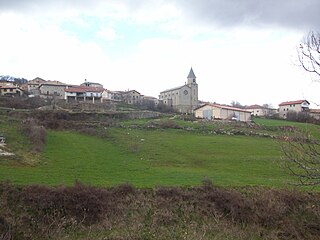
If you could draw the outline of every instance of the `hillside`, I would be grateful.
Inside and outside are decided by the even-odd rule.
[[[30,114],[42,121],[47,130],[46,140],[43,151],[37,153],[32,150],[32,141],[19,132],[21,128],[19,118],[26,117],[25,113],[2,116],[2,126],[7,126],[3,130],[7,137],[7,148],[16,154],[14,157],[1,156],[1,170],[0,179],[23,185],[35,183],[54,185],[64,184],[71,185],[77,180],[93,185],[110,186],[128,182],[139,187],[151,187],[159,185],[182,186],[199,185],[203,179],[208,178],[218,185],[223,186],[239,186],[254,185],[283,187],[293,180],[280,166],[279,161],[281,154],[276,138],[284,132],[286,121],[272,120],[256,120],[258,124],[232,123],[191,121],[179,118],[171,119],[113,120],[104,115],[72,115],[58,113],[54,115],[36,113]],[[315,136],[319,136],[319,127],[311,124],[308,128]],[[289,123],[298,128],[305,128],[306,125],[298,123]]]
[[[255,119],[255,123],[223,122],[205,122],[179,116],[150,119],[126,119],[125,115],[93,114],[42,111],[4,112],[0,116],[1,132],[6,138],[6,145],[0,147],[16,155],[0,157],[0,239],[165,239],[303,239],[314,240],[319,239],[319,192],[315,189],[292,189],[288,183],[294,181],[280,166],[279,161],[281,154],[278,143],[280,137],[293,129],[303,129],[318,137],[319,133],[319,126],[277,120]]]

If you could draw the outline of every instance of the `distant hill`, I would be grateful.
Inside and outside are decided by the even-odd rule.
[[[23,78],[14,77],[9,75],[0,75],[0,81],[3,81],[12,82],[19,85],[27,83],[28,81],[27,79]]]

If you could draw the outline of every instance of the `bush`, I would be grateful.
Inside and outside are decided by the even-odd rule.
[[[217,234],[222,238],[233,239],[319,239],[320,231],[318,223],[320,222],[320,194],[316,192],[304,192],[247,187],[239,190],[219,188],[207,181],[202,186],[190,188],[168,187],[159,187],[155,189],[136,189],[129,184],[122,185],[111,188],[101,188],[89,186],[78,183],[71,187],[49,187],[36,185],[21,187],[15,186],[8,183],[0,183],[0,239],[69,239],[74,234],[81,239],[155,239],[155,235],[160,239],[184,239],[187,231],[189,239],[210,239]],[[95,234],[103,234],[95,238],[88,235],[91,231]],[[210,236],[211,228],[214,235]],[[81,233],[86,234],[81,238]]]
[[[25,135],[29,138],[33,146],[33,151],[37,152],[41,152],[43,150],[46,140],[46,130],[44,126],[40,125],[40,123],[36,120],[32,118],[30,118],[28,119],[23,121],[22,126],[22,130]]]

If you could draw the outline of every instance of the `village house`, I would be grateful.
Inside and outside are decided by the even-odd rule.
[[[99,83],[92,82],[88,82],[86,78],[85,81],[85,82],[79,85],[81,86],[92,87],[99,88],[103,88],[103,85]]]
[[[65,92],[65,88],[69,86],[67,85],[58,81],[47,81],[38,85],[40,95],[38,95],[42,98],[51,98],[60,99],[64,99]]]
[[[197,106],[198,108],[198,85],[196,81],[196,77],[194,73],[192,67],[187,77],[187,83],[185,83],[185,85],[160,92],[159,99],[162,103],[181,113],[193,113],[193,111]]]
[[[93,103],[95,103],[95,101],[102,101],[102,94],[104,91],[104,89],[102,88],[93,87],[81,86],[71,86],[73,87],[69,87],[65,88],[64,93],[65,91],[64,98],[67,102],[81,102],[79,101],[85,102],[89,101]]]
[[[122,102],[123,100],[123,92],[121,91],[113,91],[105,89],[102,94],[102,99],[105,103],[105,101],[118,102]]]
[[[320,109],[310,109],[309,111],[309,115],[315,119],[320,120]]]
[[[309,107],[310,103],[306,100],[297,100],[295,101],[291,101],[283,102],[279,104],[279,117],[282,118],[287,118],[287,113],[291,111],[299,113],[300,112],[309,111]]]
[[[242,121],[247,122],[251,120],[251,112],[244,109],[228,106],[216,104],[206,104],[199,107],[194,110],[196,119],[197,118],[201,118],[211,120],[218,119],[225,120],[229,120]]]
[[[141,104],[142,100],[141,98],[142,96],[138,91],[134,90],[132,90],[128,91],[122,92],[123,100],[125,103],[130,104]]]
[[[274,109],[263,106],[261,106],[256,104],[254,105],[246,106],[245,109],[249,111],[250,111],[252,116],[256,116],[261,117],[270,116],[276,113],[276,110]]]
[[[27,90],[29,94],[39,96],[40,94],[39,85],[46,82],[47,81],[41,78],[38,77],[32,80],[28,81],[27,86]]]
[[[155,106],[157,106],[159,103],[159,99],[155,98],[156,97],[142,95],[141,97],[142,101],[142,104],[146,105],[153,104]]]
[[[16,95],[21,96],[23,94],[23,90],[18,86],[11,83],[1,83],[0,86],[0,95],[3,96],[7,96],[12,95],[10,96]]]
[[[54,81],[46,80],[38,77],[34,79],[29,81],[28,80],[27,87],[29,95],[39,96],[39,97],[43,98],[47,98],[64,99],[64,89],[69,86],[73,86],[58,81]]]

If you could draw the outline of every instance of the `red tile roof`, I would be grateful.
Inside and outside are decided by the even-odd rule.
[[[102,92],[105,90],[102,88],[93,87],[81,86],[75,86],[73,87],[69,87],[65,89],[65,92],[79,92],[77,93],[82,92],[80,93],[87,92]]]
[[[308,102],[306,103],[311,104],[306,100],[298,100],[294,101],[289,101],[280,103],[279,106],[282,106],[296,104],[302,104],[304,102]]]

